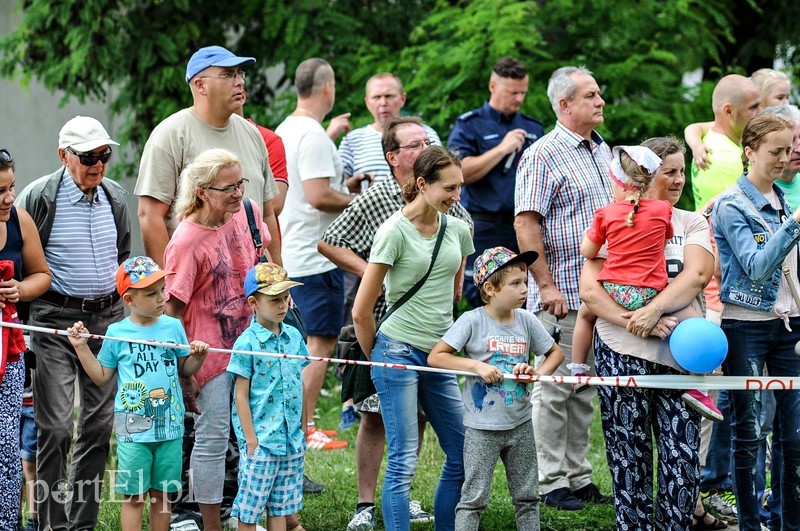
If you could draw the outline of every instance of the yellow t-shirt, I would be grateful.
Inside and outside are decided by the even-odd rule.
[[[707,170],[699,170],[693,161],[691,167],[691,178],[695,209],[699,208],[707,203],[712,198],[735,183],[744,170],[741,158],[743,151],[741,146],[735,143],[726,136],[710,129],[703,139],[703,144],[712,151],[709,157],[710,165]]]

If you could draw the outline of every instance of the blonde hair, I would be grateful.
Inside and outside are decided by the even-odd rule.
[[[506,284],[505,279],[509,272],[516,270],[526,272],[527,270],[527,265],[523,262],[517,262],[515,263],[501,267],[499,271],[496,271],[488,276],[479,289],[480,298],[485,303],[489,303],[489,297],[485,289],[488,284],[492,287],[494,292],[499,291]]]
[[[780,71],[768,68],[762,68],[753,73],[750,78],[752,82],[756,85],[760,92],[760,98],[762,103],[767,96],[774,85],[781,82],[790,82],[788,76],[784,73]]]
[[[241,167],[241,161],[232,153],[223,149],[210,149],[198,155],[188,167],[180,179],[178,196],[175,201],[174,214],[179,221],[203,207],[203,202],[197,195],[197,188],[207,188],[213,184],[219,172],[224,169],[235,166]]]
[[[624,151],[620,151],[620,164],[626,176],[629,183],[633,184],[637,188],[634,194],[633,204],[633,208],[626,218],[626,225],[630,227],[634,226],[634,215],[638,212],[640,200],[645,194],[650,185],[655,174],[648,171],[648,169],[640,165]]]

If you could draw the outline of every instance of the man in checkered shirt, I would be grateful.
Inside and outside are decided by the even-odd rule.
[[[544,257],[530,266],[527,310],[534,312],[547,329],[559,325],[563,334],[561,346],[566,358],[554,375],[570,375],[572,334],[580,301],[578,287],[583,260],[579,250],[583,231],[591,225],[593,212],[611,202],[612,190],[609,169],[611,150],[594,129],[602,123],[604,103],[597,84],[590,71],[584,68],[564,67],[554,71],[548,85],[548,96],[557,117],[555,128],[524,152],[517,169],[515,195],[515,227],[520,251],[535,251]],[[595,389],[577,395],[571,386],[552,383],[541,383],[534,386],[532,394],[534,431],[536,435],[540,490],[544,503],[563,510],[581,510],[586,502],[609,502],[591,481],[592,468],[587,458],[589,427],[593,412],[592,401]]]
[[[405,205],[401,191],[403,186],[413,178],[413,166],[420,153],[430,145],[430,140],[421,120],[417,117],[396,117],[386,122],[382,139],[383,152],[391,170],[391,177],[369,188],[355,198],[339,217],[328,227],[318,245],[318,251],[343,270],[353,273],[360,279],[365,271],[374,235],[379,227],[392,215]],[[362,402],[359,408],[362,414],[356,446],[356,453],[358,476],[358,506],[347,530],[372,529],[375,491],[384,447],[385,434],[377,394]],[[412,500],[410,509],[412,520],[422,522],[432,518],[421,510],[418,501]],[[460,204],[456,203],[447,214],[463,220],[472,225],[472,218]],[[386,301],[381,297],[376,305],[375,312],[376,322],[386,311]],[[425,423],[420,421],[420,443]],[[415,514],[426,514],[426,519],[415,518]]]

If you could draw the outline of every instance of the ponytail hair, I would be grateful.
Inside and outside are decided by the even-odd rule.
[[[634,227],[634,216],[638,211],[640,201],[645,194],[650,185],[656,172],[651,172],[645,167],[637,163],[625,150],[620,152],[620,164],[627,178],[628,182],[631,187],[636,188],[632,202],[633,208],[626,218],[626,225],[630,227]]]
[[[417,196],[419,192],[419,188],[417,184],[417,179],[422,177],[428,185],[440,181],[442,169],[452,166],[462,167],[457,156],[443,147],[439,146],[431,146],[423,150],[413,165],[414,178],[405,183],[402,192],[404,200],[409,203],[413,201]]]

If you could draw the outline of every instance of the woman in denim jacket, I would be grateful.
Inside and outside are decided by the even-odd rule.
[[[791,290],[798,289],[798,258],[797,243],[800,238],[800,209],[792,213],[780,190],[774,183],[788,164],[793,135],[790,124],[778,117],[762,115],[750,121],[743,131],[743,162],[748,171],[741,176],[735,185],[721,194],[714,210],[713,225],[722,271],[719,297],[723,303],[722,327],[729,341],[729,352],[722,368],[727,376],[762,376],[765,363],[770,375],[797,377],[800,373],[800,358],[794,353],[795,345],[800,339],[800,314]],[[759,530],[761,526],[755,486],[757,448],[764,437],[760,429],[761,403],[759,390],[733,391],[733,418],[734,482],[741,530]],[[777,406],[775,433],[780,439],[784,452],[783,468],[777,472],[782,478],[783,507],[782,516],[783,529],[800,529],[800,511],[796,510],[800,497],[800,392],[792,390],[775,392]],[[788,281],[783,273],[788,268]]]

